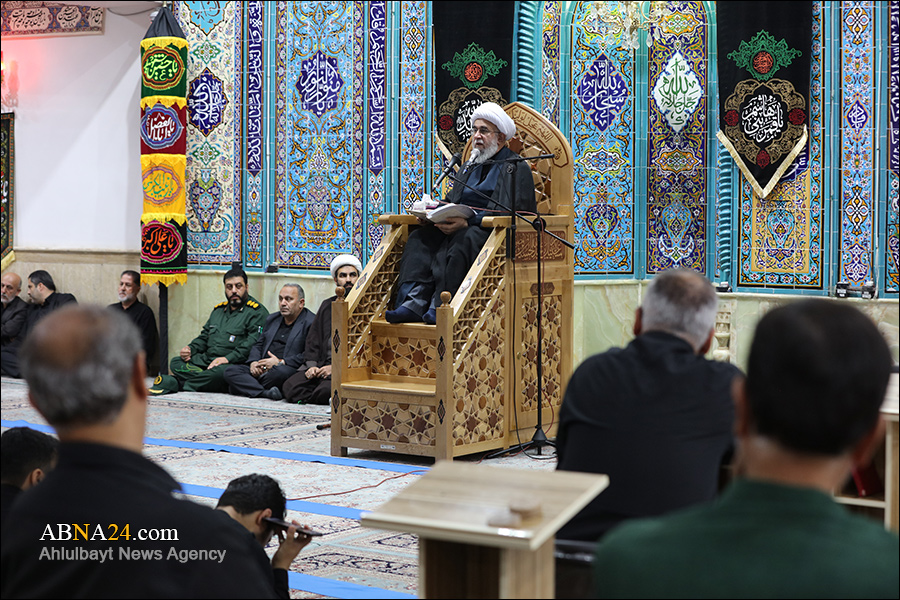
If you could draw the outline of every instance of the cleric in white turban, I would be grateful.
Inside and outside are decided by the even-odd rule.
[[[492,123],[504,136],[506,142],[515,135],[516,129],[515,123],[503,109],[498,104],[491,102],[486,102],[477,107],[473,113],[471,118],[473,123],[477,120],[484,120]]]
[[[535,214],[536,206],[533,180],[529,164],[508,148],[507,144],[517,131],[514,121],[499,105],[489,102],[479,105],[472,114],[471,151],[464,166],[453,178],[453,186],[446,199],[447,203],[467,205],[473,209],[474,215],[468,218],[451,217],[437,224],[424,223],[409,235],[400,265],[394,309],[385,312],[386,320],[393,323],[420,321],[430,324],[436,323],[436,308],[440,303],[440,292],[447,291],[454,295],[489,235],[489,230],[481,227],[482,217],[491,214],[509,214],[510,210]],[[515,163],[514,174],[506,167]]]
[[[331,397],[332,343],[332,304],[337,298],[336,294],[324,300],[319,307],[307,333],[301,364],[296,373],[287,378],[282,387],[284,401],[293,404],[315,404],[328,405]],[[343,254],[335,257],[330,264],[330,271],[336,286],[344,288],[344,299],[348,295],[357,281],[362,268],[360,261],[354,255]]]
[[[362,273],[362,266],[360,261],[354,255],[348,254],[343,254],[335,257],[330,264],[330,271],[333,278],[335,278],[339,269],[345,266],[351,266],[357,269],[357,274]]]

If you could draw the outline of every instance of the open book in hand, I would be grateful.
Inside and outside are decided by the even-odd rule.
[[[467,206],[456,204],[441,204],[432,200],[428,194],[424,194],[422,199],[414,203],[409,211],[409,213],[419,218],[435,223],[440,223],[454,217],[460,217],[464,219],[468,219],[474,215],[474,210]]]

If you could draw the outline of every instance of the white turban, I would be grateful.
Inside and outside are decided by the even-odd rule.
[[[354,256],[350,254],[343,254],[335,257],[330,264],[330,271],[333,279],[335,278],[338,270],[345,266],[352,266],[357,269],[358,273],[362,273],[362,266],[359,260]]]
[[[498,104],[491,102],[486,102],[477,107],[473,113],[471,118],[473,125],[475,120],[482,119],[493,123],[505,137],[506,141],[510,139],[516,134],[516,125],[512,119]]]

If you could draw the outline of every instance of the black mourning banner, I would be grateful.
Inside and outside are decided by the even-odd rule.
[[[15,161],[14,126],[14,113],[2,113],[2,121],[0,121],[0,191],[2,191],[2,211],[0,221],[0,249],[2,249],[2,268],[6,269],[15,259],[13,248],[14,222],[14,197]]]
[[[494,102],[502,106],[507,105],[511,90],[515,2],[460,1],[462,2],[432,2],[436,97],[435,116],[438,136],[451,154],[462,151],[469,136],[471,114],[482,102]]]
[[[175,221],[150,221],[142,226],[141,274],[154,282],[158,281],[166,285],[178,282],[182,284],[186,283],[187,255],[187,223],[180,224]]]
[[[810,63],[812,34],[812,1],[730,1],[716,3],[717,17],[720,126],[717,137],[726,147],[759,196],[765,199],[804,148],[808,139]]]

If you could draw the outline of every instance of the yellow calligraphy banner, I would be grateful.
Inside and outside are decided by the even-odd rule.
[[[186,207],[185,184],[186,158],[182,155],[160,154],[141,155],[141,163],[143,194],[143,213],[141,219],[142,223],[147,223],[154,220],[161,221],[173,220],[183,225],[186,219],[185,215]]]

